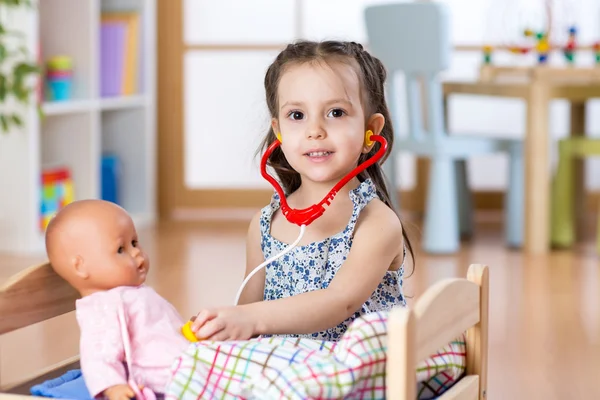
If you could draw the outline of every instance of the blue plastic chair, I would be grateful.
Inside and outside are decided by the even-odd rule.
[[[445,130],[443,96],[439,73],[448,68],[452,46],[450,41],[449,14],[446,5],[435,2],[409,2],[368,6],[365,10],[365,16],[369,47],[372,54],[379,58],[387,68],[389,77],[387,95],[394,125],[398,126],[401,117],[408,118],[409,126],[409,136],[396,138],[394,147],[397,152],[408,152],[420,157],[428,157],[431,162],[423,235],[423,250],[429,253],[454,253],[460,248],[460,233],[468,235],[472,233],[472,204],[467,182],[466,161],[469,157],[502,152],[509,155],[509,185],[505,199],[505,239],[510,247],[521,247],[523,240],[523,216],[524,188],[522,140],[472,136],[449,135]],[[407,99],[407,115],[399,115],[395,102],[394,79],[399,71],[404,74]],[[391,155],[386,165],[386,173],[391,182],[396,182],[394,168],[396,155]],[[428,130],[423,127],[422,96],[426,101]]]

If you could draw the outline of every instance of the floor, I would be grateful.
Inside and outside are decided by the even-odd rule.
[[[488,399],[561,399],[600,398],[600,386],[595,382],[600,375],[600,257],[596,254],[590,237],[574,250],[553,252],[547,256],[528,257],[504,247],[500,227],[496,223],[483,221],[477,224],[477,237],[464,243],[459,254],[451,256],[429,256],[417,253],[415,273],[405,281],[407,295],[416,298],[428,287],[438,280],[447,277],[464,277],[470,263],[483,263],[489,265],[491,282],[490,297],[489,380]],[[190,316],[203,306],[231,304],[243,276],[246,223],[162,223],[155,227],[141,232],[141,239],[152,260],[148,283],[175,305],[184,316]],[[6,335],[2,339],[2,360],[0,364],[0,375],[3,383],[18,379],[28,372],[24,364],[15,363],[16,358],[26,359],[29,366],[43,367],[43,363],[50,365],[76,353],[77,329],[71,314],[32,328],[30,332]],[[34,257],[26,258],[0,254],[0,281],[27,265],[42,260]],[[414,227],[408,230],[414,236],[419,234]]]

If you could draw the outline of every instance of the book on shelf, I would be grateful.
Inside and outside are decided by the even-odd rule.
[[[136,12],[103,12],[101,20],[100,47],[100,73],[101,77],[100,90],[102,97],[123,96],[139,93],[141,89],[139,84],[141,43],[140,36],[140,15]]]

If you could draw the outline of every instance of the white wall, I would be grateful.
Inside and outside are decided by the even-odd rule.
[[[262,86],[265,69],[276,53],[268,51],[243,51],[219,52],[191,51],[186,55],[185,72],[186,185],[193,188],[242,187],[269,187],[260,175],[253,153],[268,125]],[[188,44],[270,44],[284,43],[299,37],[314,39],[337,38],[366,41],[362,14],[365,4],[381,2],[376,0],[303,0],[299,17],[293,0],[186,0],[184,36]],[[509,43],[513,40],[521,40],[520,33],[525,22],[536,28],[543,23],[543,0],[446,0],[451,7],[453,42],[459,44],[480,44],[485,41]],[[496,134],[509,137],[522,137],[525,123],[525,106],[520,100],[463,96],[450,101],[450,131],[477,133],[484,135]],[[557,18],[555,36],[565,37],[566,24],[578,21],[581,42],[589,43],[600,38],[600,5],[594,0],[556,0]],[[500,156],[471,160],[470,184],[477,189],[496,189],[505,187],[505,159]],[[482,55],[475,53],[456,53],[445,78],[475,79]],[[568,108],[566,102],[556,101],[551,106],[550,130],[553,139],[564,136],[568,128]],[[414,183],[414,164],[409,156],[400,161],[399,185],[410,188]],[[598,136],[600,129],[597,101],[589,105],[587,130],[591,135]],[[600,162],[588,162],[588,187],[600,188]],[[531,59],[506,55],[497,60],[504,63],[528,63]],[[579,63],[588,65],[593,61],[590,54],[582,54]],[[401,134],[407,129],[402,124],[398,127]],[[227,146],[220,145],[217,138],[222,139]],[[301,26],[295,25],[298,20],[303,21]]]

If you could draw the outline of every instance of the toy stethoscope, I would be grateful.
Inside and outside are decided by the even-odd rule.
[[[284,193],[280,185],[272,176],[267,173],[266,168],[268,160],[275,149],[281,145],[281,136],[277,135],[278,140],[275,141],[268,147],[261,160],[261,174],[274,188],[277,192],[280,198],[281,208],[283,214],[289,222],[300,226],[300,233],[297,239],[280,253],[268,259],[257,267],[245,278],[240,287],[236,296],[234,305],[237,305],[242,292],[248,281],[262,268],[289,252],[299,243],[303,236],[307,226],[322,215],[325,211],[325,205],[329,205],[335,196],[342,187],[352,179],[382,158],[387,150],[387,140],[383,137],[379,135],[374,135],[372,131],[368,130],[365,135],[365,144],[370,147],[374,141],[379,142],[381,146],[377,152],[371,157],[355,168],[337,183],[323,199],[318,203],[303,209],[293,209],[289,207]]]
[[[293,209],[289,207],[284,193],[280,185],[272,176],[267,173],[266,168],[268,160],[275,149],[281,145],[281,137],[278,133],[277,139],[268,147],[261,160],[261,174],[272,185],[279,195],[282,213],[289,222],[300,226],[300,233],[297,239],[278,254],[268,259],[257,267],[245,278],[237,292],[234,305],[238,304],[241,294],[247,283],[258,271],[287,253],[293,249],[299,243],[303,236],[307,225],[308,225],[321,216],[325,211],[325,204],[329,205],[340,189],[353,178],[378,161],[383,157],[387,149],[388,144],[386,139],[379,135],[375,135],[372,131],[368,130],[365,135],[365,145],[369,146],[373,145],[373,141],[379,142],[381,146],[377,152],[370,158],[359,165],[336,184],[324,198],[318,203],[304,209]],[[182,332],[185,337],[192,342],[199,341],[191,329],[192,321],[188,321],[182,328]]]

